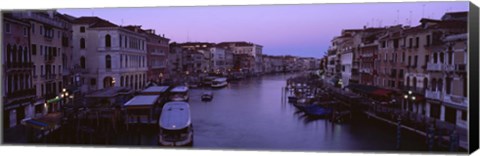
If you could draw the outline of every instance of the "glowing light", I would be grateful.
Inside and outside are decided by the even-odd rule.
[[[407,99],[408,99],[408,95],[404,95],[404,98]]]

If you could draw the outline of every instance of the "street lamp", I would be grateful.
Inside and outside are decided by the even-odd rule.
[[[65,110],[66,98],[68,98],[69,94],[67,90],[65,89],[67,88],[63,88],[61,94],[60,92],[60,96],[62,99],[62,104],[61,109],[62,107],[63,114],[65,117]]]

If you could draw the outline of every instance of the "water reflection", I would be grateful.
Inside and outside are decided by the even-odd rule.
[[[195,89],[191,91],[191,98],[192,118],[195,129],[195,148],[250,149],[289,150],[341,151],[348,150],[395,150],[395,128],[364,118],[357,118],[350,123],[340,124],[333,124],[326,120],[310,118],[291,105],[282,101],[282,90],[285,85],[285,80],[294,75],[276,75],[253,78],[230,83],[228,87],[220,89],[213,89],[214,99],[210,102],[201,102],[200,97],[202,92],[209,89]],[[405,132],[404,140],[405,150],[424,150],[423,138]]]

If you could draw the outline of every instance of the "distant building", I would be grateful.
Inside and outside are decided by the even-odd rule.
[[[261,74],[263,71],[262,62],[263,46],[257,44],[246,42],[222,42],[217,45],[226,49],[230,48],[234,54],[246,54],[254,57],[255,61],[255,62],[252,73],[250,74]]]

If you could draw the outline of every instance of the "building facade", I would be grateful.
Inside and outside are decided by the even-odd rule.
[[[25,118],[33,116],[33,103],[36,97],[36,91],[33,82],[33,64],[31,52],[30,35],[30,23],[26,22],[14,17],[9,13],[3,13],[2,29],[2,53],[3,57],[2,62],[4,69],[2,74],[3,86],[2,96],[3,98],[3,124],[4,129],[16,126]]]
[[[145,86],[147,79],[147,46],[146,41],[147,35],[135,30],[133,31],[119,26],[97,17],[81,17],[74,20],[73,29],[73,54],[74,66],[83,71],[81,79],[82,91],[84,92],[117,86],[126,87],[136,91],[140,90]]]

